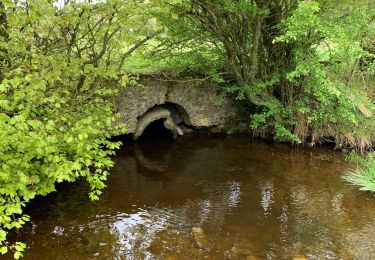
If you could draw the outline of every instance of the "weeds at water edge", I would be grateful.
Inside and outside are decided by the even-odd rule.
[[[356,169],[346,173],[343,178],[347,181],[359,187],[360,190],[365,191],[370,191],[375,192],[375,153],[373,152],[365,156],[362,156],[355,153],[352,153],[347,156],[348,161],[357,165]]]

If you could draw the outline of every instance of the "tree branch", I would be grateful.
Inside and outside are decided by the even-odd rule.
[[[124,63],[126,58],[128,57],[135,51],[144,44],[151,39],[164,32],[164,29],[159,29],[161,30],[156,31],[153,33],[147,36],[140,41],[133,45],[127,52],[123,54],[119,64],[118,69],[119,70],[121,69]]]

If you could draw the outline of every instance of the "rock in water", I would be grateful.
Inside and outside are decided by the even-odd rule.
[[[192,237],[196,246],[199,248],[207,248],[209,244],[204,232],[202,228],[195,227],[193,228],[192,229]]]

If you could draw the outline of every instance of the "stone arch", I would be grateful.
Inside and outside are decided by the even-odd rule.
[[[190,122],[189,116],[184,108],[177,104],[168,102],[161,105],[155,106],[146,111],[143,115],[138,118],[136,129],[134,133],[134,140],[138,140],[142,135],[144,131],[151,123],[156,121],[162,119],[164,127],[170,131],[172,135],[175,139],[179,136],[183,136],[183,132],[179,126],[182,123],[189,124]]]

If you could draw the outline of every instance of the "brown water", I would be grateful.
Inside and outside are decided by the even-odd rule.
[[[341,154],[322,148],[292,148],[288,145],[256,143],[245,137],[228,138],[190,137],[173,142],[161,141],[130,145],[120,151],[104,194],[99,202],[92,203],[87,198],[87,187],[84,183],[63,185],[58,192],[46,198],[36,200],[28,209],[33,221],[19,235],[18,239],[27,242],[29,247],[24,259],[249,259],[292,259],[299,256],[308,259],[375,259],[375,199],[372,195],[360,192],[345,183],[339,175],[349,168]],[[197,242],[192,233],[192,228],[202,228],[204,238]]]

